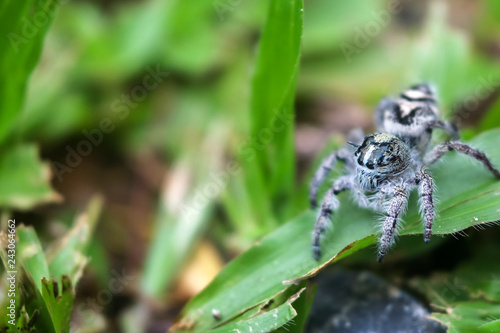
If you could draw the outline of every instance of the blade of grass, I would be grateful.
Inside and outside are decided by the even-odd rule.
[[[17,250],[19,260],[22,262],[33,279],[37,288],[40,293],[42,292],[42,286],[41,282],[43,278],[49,278],[49,268],[38,237],[33,227],[21,225],[16,230],[18,238]]]
[[[164,187],[158,210],[155,235],[147,256],[141,283],[141,288],[149,297],[161,298],[165,289],[173,280],[193,247],[198,241],[206,227],[214,205],[213,198],[211,199],[201,197],[197,199],[202,182],[195,186],[188,181],[194,171],[180,161],[178,166],[173,171],[168,184]],[[186,193],[190,187],[195,188]]]
[[[0,42],[0,110],[0,143],[5,140],[9,132],[13,131],[15,122],[22,108],[28,79],[39,59],[42,50],[43,40],[58,7],[58,0],[29,0],[25,1],[5,0],[0,4],[0,33],[1,37]]]
[[[51,275],[55,281],[60,281],[66,276],[75,283],[79,280],[88,261],[87,249],[89,245],[100,214],[103,202],[101,197],[96,196],[90,202],[85,212],[77,216],[75,220],[75,224],[69,232],[56,242],[53,242],[47,250],[45,255],[49,265],[49,270]]]
[[[251,134],[252,142],[246,152],[254,157],[243,158],[248,175],[247,188],[258,188],[258,193],[252,195],[256,207],[263,207],[257,201],[271,202],[273,210],[283,215],[293,191],[295,172],[293,131],[294,125],[294,111],[293,104],[298,74],[300,55],[300,50],[303,22],[303,0],[272,0],[269,4],[269,10],[267,20],[261,36],[252,84],[251,104]]]
[[[49,280],[43,279],[42,282],[42,295],[47,305],[56,332],[66,333],[70,333],[71,312],[72,312],[75,295],[68,276],[62,276],[61,282],[60,286],[54,279]]]

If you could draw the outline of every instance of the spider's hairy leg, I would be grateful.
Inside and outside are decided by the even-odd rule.
[[[455,124],[446,121],[440,120],[436,120],[432,121],[427,124],[427,128],[432,129],[441,129],[448,133],[450,135],[451,135],[453,140],[459,140],[460,136],[457,128]]]
[[[468,145],[461,142],[455,141],[450,141],[438,145],[432,149],[429,153],[427,153],[424,159],[424,164],[429,165],[435,162],[440,158],[447,152],[454,150],[460,153],[470,156],[483,163],[483,164],[490,172],[494,174],[496,178],[500,179],[500,171],[494,167],[490,161],[484,153]]]
[[[349,176],[343,176],[336,180],[331,188],[327,192],[322,201],[321,208],[314,227],[312,244],[313,246],[313,254],[315,259],[319,260],[321,256],[320,242],[320,238],[326,229],[326,226],[331,222],[330,219],[334,210],[338,208],[339,204],[338,200],[335,196],[343,191],[351,189],[353,186],[353,177]]]
[[[421,199],[420,206],[421,211],[424,222],[424,240],[427,244],[430,240],[432,232],[432,227],[435,215],[435,211],[433,199],[433,193],[434,183],[432,177],[428,173],[424,171],[420,171],[416,176],[416,182],[419,186],[419,194]]]
[[[320,166],[315,173],[313,179],[310,184],[309,199],[311,208],[317,208],[317,193],[320,186],[323,182],[334,166],[337,160],[340,160],[346,162],[349,160],[351,154],[347,149],[343,148],[331,154],[325,158],[322,162]]]
[[[382,234],[379,240],[378,262],[382,262],[382,261],[394,239],[394,234],[397,227],[397,223],[401,214],[402,214],[406,207],[409,193],[405,187],[401,186],[394,187],[393,198],[386,213],[386,217],[383,225]]]

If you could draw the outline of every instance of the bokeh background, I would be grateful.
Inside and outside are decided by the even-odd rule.
[[[305,0],[300,66],[294,103],[293,149],[274,170],[290,175],[273,190],[247,181],[252,169],[240,161],[239,147],[252,138],[251,88],[260,33],[266,21],[269,1],[233,0],[211,0],[62,1],[45,38],[42,55],[30,79],[20,117],[10,135],[15,142],[35,143],[51,171],[51,186],[58,195],[29,207],[13,207],[15,220],[34,227],[45,249],[70,230],[76,215],[86,211],[90,201],[102,201],[102,207],[84,253],[90,258],[76,286],[76,300],[73,320],[83,332],[166,332],[186,302],[204,287],[225,264],[282,223],[308,208],[307,188],[315,158],[325,149],[343,142],[346,134],[354,127],[373,130],[372,112],[380,99],[416,82],[429,81],[436,85],[443,115],[459,124],[465,139],[489,128],[500,126],[499,76],[500,72],[500,3],[494,0],[412,1],[353,0],[349,1]],[[105,298],[103,292],[117,271],[126,276],[125,287]],[[223,172],[232,161],[240,168],[234,175]],[[77,312],[78,304],[85,304],[85,311]],[[89,147],[81,142],[95,140]],[[88,300],[99,300],[89,306]]]

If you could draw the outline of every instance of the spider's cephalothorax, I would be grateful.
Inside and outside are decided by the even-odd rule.
[[[375,119],[379,133],[372,134],[363,138],[362,131],[353,132],[350,144],[357,149],[343,148],[329,155],[316,172],[310,186],[310,205],[315,208],[318,188],[338,159],[345,163],[346,175],[335,180],[323,199],[313,234],[313,252],[316,259],[321,258],[320,237],[329,222],[334,210],[338,207],[337,195],[342,191],[349,190],[356,194],[360,206],[369,207],[384,212],[385,216],[379,241],[378,261],[381,261],[394,240],[394,235],[402,214],[405,210],[410,192],[413,188],[418,187],[421,200],[421,210],[424,223],[424,239],[426,243],[430,240],[435,213],[433,198],[433,181],[429,173],[425,172],[425,167],[435,162],[445,153],[452,150],[468,155],[483,163],[486,168],[500,179],[500,173],[483,153],[457,140],[459,136],[455,126],[439,118],[434,90],[427,84],[418,84],[406,90],[397,98],[387,98],[382,100],[375,112]],[[443,129],[451,135],[454,141],[449,141],[438,145],[427,152],[432,133],[435,128]]]
[[[396,136],[386,133],[378,133],[365,137],[363,142],[354,153],[358,165],[357,170],[357,179],[362,189],[373,191],[381,184],[389,179],[398,175],[405,171],[408,167],[411,160],[411,153],[408,146]]]

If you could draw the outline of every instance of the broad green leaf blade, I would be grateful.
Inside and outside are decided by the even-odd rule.
[[[190,302],[184,310],[182,318],[178,323],[178,327],[193,327],[193,332],[201,332],[217,324],[211,313],[212,309],[218,309],[223,316],[231,318],[277,294],[288,287],[282,282],[305,274],[316,269],[318,264],[312,257],[310,236],[315,215],[312,211],[301,215],[264,238],[261,242],[228,264],[206,289],[205,289]],[[346,246],[342,238],[351,233],[354,239],[365,236],[360,227],[353,224],[346,224],[347,228],[333,238],[333,244],[326,252],[324,257],[333,257]],[[370,215],[364,216],[367,211],[360,211],[359,220],[370,223]]]
[[[293,328],[286,324],[285,325],[290,332],[302,332],[302,328],[312,303],[315,290],[305,283],[301,283],[283,290],[260,304],[232,318],[224,317],[219,311],[220,319],[218,324],[214,331],[220,332],[237,329],[247,331],[249,326],[255,331],[259,328],[266,332],[276,328],[275,323],[282,322],[288,323],[293,320]],[[293,312],[284,311],[283,305],[293,303]],[[270,322],[268,314],[281,307],[281,308],[273,317],[273,321]]]
[[[498,320],[494,320],[479,327],[479,331],[483,333],[493,333],[500,332],[500,319]]]
[[[54,279],[49,280],[43,279],[42,282],[42,296],[48,308],[56,332],[66,333],[70,333],[70,327],[71,315],[75,296],[69,277],[63,275],[60,286]]]
[[[37,204],[51,202],[60,201],[59,195],[50,188],[50,173],[48,165],[40,162],[36,146],[32,145],[17,145],[4,152],[0,158],[0,184],[2,184],[0,191],[0,207],[6,207],[26,210],[31,208]]]
[[[87,248],[90,241],[102,207],[102,198],[98,197],[94,197],[89,204],[86,212],[79,215],[76,219],[75,224],[71,230],[62,238],[57,242],[53,243],[46,251],[46,257],[49,264],[49,270],[52,277],[57,281],[64,279],[64,276],[69,276],[70,280],[76,283],[79,279],[88,260],[87,255]]]
[[[270,193],[272,202],[278,211],[282,210],[286,201],[292,196],[295,174],[293,130],[294,126],[294,113],[293,106],[298,74],[300,58],[300,50],[303,22],[303,0],[271,0],[269,4],[269,10],[267,20],[261,36],[252,85],[251,102],[251,135],[252,139],[245,148],[242,155],[248,171],[255,169],[255,176],[249,173],[248,186],[255,187],[256,183],[268,189],[253,199],[265,200],[268,196],[264,193]]]
[[[176,327],[184,327],[193,332],[199,332],[216,326],[216,322],[212,316],[212,309],[217,309],[226,317],[231,318],[261,303],[287,288],[286,284],[295,283],[315,275],[328,264],[374,243],[376,239],[378,220],[376,215],[370,211],[358,208],[350,199],[348,195],[340,196],[341,206],[334,216],[333,227],[329,229],[322,243],[323,255],[319,263],[312,259],[311,233],[316,216],[316,212],[309,211],[299,216],[265,237],[257,244],[227,265],[207,288],[190,301],[183,311]],[[471,226],[478,226],[498,220],[500,203],[500,182],[494,178],[477,163],[472,163],[464,156],[459,156],[455,153],[449,153],[436,168],[432,168],[441,203],[438,207],[441,216],[436,219],[434,231],[438,234],[445,234],[457,232]],[[500,140],[500,129],[482,134],[470,142],[473,146],[480,147],[491,159],[494,165],[500,165],[500,151],[496,148]],[[408,221],[418,220],[418,211],[415,199],[409,203],[411,208],[406,217]],[[402,230],[402,234],[421,233],[424,227],[410,224]],[[474,215],[479,218],[476,222]],[[473,209],[472,213],[467,209]]]
[[[24,1],[10,0],[3,0],[0,6],[0,33],[1,37],[0,42],[0,110],[0,143],[4,141],[8,133],[13,131],[15,122],[21,112],[28,79],[38,61],[42,50],[43,40],[54,16],[59,2],[55,0],[28,0]]]
[[[307,288],[300,296],[298,300],[293,303],[293,307],[297,313],[293,320],[284,325],[280,331],[280,332],[299,333],[303,333],[314,299],[317,289],[317,284],[313,284],[306,282]]]
[[[210,332],[215,333],[231,332],[231,331],[243,333],[258,332],[264,333],[269,332],[286,324],[298,315],[292,304],[301,296],[301,294],[306,290],[303,288],[294,294],[285,302],[279,306],[269,311],[261,311],[248,319],[239,321],[210,331]]]

